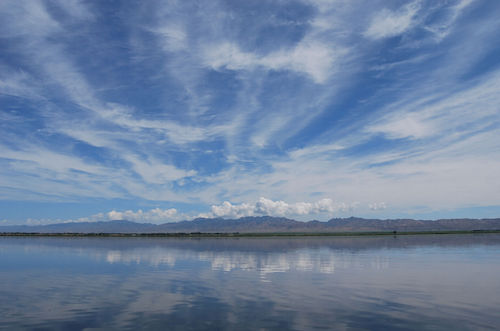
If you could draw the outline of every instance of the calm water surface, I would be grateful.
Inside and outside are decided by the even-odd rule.
[[[231,330],[283,329],[300,330],[323,329],[350,329],[385,330],[389,329],[450,330],[500,329],[500,234],[479,234],[475,235],[439,235],[383,237],[188,239],[158,238],[0,238],[0,329],[138,329],[179,330],[198,329]]]

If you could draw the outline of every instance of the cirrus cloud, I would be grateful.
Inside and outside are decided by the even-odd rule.
[[[420,8],[419,2],[414,2],[403,6],[399,11],[392,11],[387,9],[383,9],[376,14],[367,30],[365,32],[365,36],[374,39],[378,39],[396,36],[401,34],[408,30],[412,25],[414,21],[414,18]]]

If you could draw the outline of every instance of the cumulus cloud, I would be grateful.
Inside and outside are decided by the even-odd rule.
[[[25,224],[30,225],[42,225],[58,223],[93,222],[120,220],[125,220],[140,223],[147,223],[160,224],[172,222],[177,222],[185,220],[191,220],[197,217],[212,218],[218,217],[227,218],[237,218],[249,216],[299,216],[321,214],[326,214],[331,215],[337,212],[350,211],[355,209],[359,203],[355,202],[350,204],[342,202],[336,202],[331,199],[326,198],[313,202],[304,202],[288,203],[284,201],[275,201],[261,197],[257,202],[249,203],[233,204],[227,201],[220,204],[211,206],[211,211],[207,213],[202,213],[197,215],[192,213],[180,213],[174,208],[166,209],[156,208],[148,210],[144,210],[140,209],[136,211],[130,210],[120,211],[114,210],[104,213],[98,213],[87,217],[83,217],[75,219],[27,219]],[[12,222],[8,220],[0,220],[0,225],[19,225],[19,222]],[[376,205],[378,209],[382,208],[383,203]]]
[[[156,208],[148,211],[144,211],[140,209],[136,212],[129,210],[122,212],[117,211],[113,210],[107,213],[107,218],[110,220],[125,220],[144,223],[162,223],[171,222],[174,218],[175,220],[177,215],[177,211],[175,208],[165,209]]]
[[[397,11],[392,11],[387,9],[383,9],[376,14],[367,30],[365,32],[365,36],[372,39],[377,39],[391,37],[399,35],[408,30],[413,24],[415,15],[416,15],[420,8],[419,2],[413,2],[403,7]]]
[[[353,203],[349,204],[341,202],[335,202],[331,199],[326,198],[315,202],[306,202],[288,203],[284,201],[275,201],[262,197],[254,203],[231,204],[230,202],[226,201],[219,205],[212,205],[210,213],[200,214],[203,217],[232,217],[236,218],[240,217],[264,215],[275,216],[310,215],[325,213],[332,214],[338,211],[346,211],[354,209],[357,204]]]

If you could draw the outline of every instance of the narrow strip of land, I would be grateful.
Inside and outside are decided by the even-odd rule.
[[[0,232],[0,237],[157,237],[172,238],[185,237],[202,238],[207,237],[211,238],[224,237],[324,237],[330,236],[334,237],[355,236],[386,236],[409,235],[432,235],[461,234],[477,234],[500,233],[500,230],[474,230],[470,231],[406,231],[402,232],[398,231],[359,232],[272,232],[244,233],[205,233],[201,232],[181,233],[42,233],[34,232],[30,233],[26,232]]]

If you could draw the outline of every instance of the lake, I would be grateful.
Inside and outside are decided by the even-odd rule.
[[[311,330],[316,329],[393,330],[471,330],[500,328],[500,234],[473,234],[467,235],[368,236],[352,237],[244,238],[105,238],[0,237],[0,329],[33,329],[70,330],[88,329],[230,330]]]

